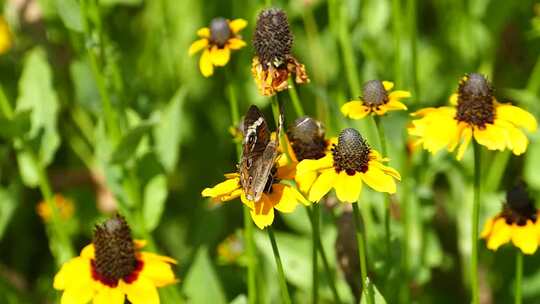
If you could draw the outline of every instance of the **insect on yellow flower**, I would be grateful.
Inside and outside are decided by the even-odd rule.
[[[170,266],[177,261],[168,257],[139,251],[144,245],[145,241],[134,241],[131,236],[130,228],[123,217],[117,215],[101,224],[96,226],[92,243],[84,248],[79,256],[67,261],[56,275],[54,279],[54,289],[63,290],[61,304],[68,304],[77,303],[84,304],[91,301],[95,304],[122,304],[127,300],[134,304],[160,304],[157,288],[178,282]]]
[[[355,202],[359,199],[363,182],[378,192],[396,193],[396,184],[394,179],[401,180],[400,174],[393,168],[383,165],[388,159],[384,158],[376,151],[369,147],[358,131],[351,128],[346,128],[340,134],[336,142],[334,138],[331,152],[318,160],[304,159],[297,166],[296,181],[301,191],[308,194],[309,201],[318,201],[334,187],[338,199],[343,202]]]
[[[288,78],[295,73],[295,82],[301,84],[309,82],[309,79],[305,70],[305,66],[297,61],[291,54],[293,40],[293,36],[290,30],[287,16],[284,11],[276,8],[264,9],[260,14],[259,14],[253,38],[253,44],[256,54],[252,62],[252,73],[261,94],[265,96],[272,96],[279,92],[288,88]]]
[[[499,103],[493,95],[493,89],[487,79],[480,74],[472,73],[464,76],[460,81],[458,91],[450,97],[451,106],[421,109],[411,115],[421,118],[412,121],[412,125],[408,129],[409,134],[418,138],[415,144],[421,144],[423,148],[433,153],[445,148],[452,153],[458,146],[457,159],[462,158],[472,138],[490,150],[501,150],[510,149],[516,156],[526,152],[529,140],[520,128],[526,129],[531,132],[535,131],[537,127],[537,121],[531,113],[510,104]]]
[[[231,21],[223,18],[216,18],[211,21],[210,27],[204,27],[198,30],[197,34],[201,39],[197,40],[191,44],[188,52],[190,56],[202,50],[203,50],[199,63],[199,67],[202,74],[206,77],[213,75],[214,70],[214,66],[224,66],[229,62],[231,50],[238,50],[247,45],[238,33],[247,26],[247,21],[243,19],[235,19]]]
[[[513,245],[521,249],[524,254],[532,254],[536,252],[540,242],[540,223],[538,220],[539,212],[534,205],[533,201],[529,196],[523,184],[520,184],[506,193],[506,202],[503,206],[502,211],[493,218],[488,219],[481,234],[482,238],[486,239],[488,249],[496,250],[502,245],[512,241]]]
[[[361,119],[369,115],[385,115],[388,111],[399,110],[407,110],[407,107],[400,100],[411,96],[410,92],[401,90],[392,91],[394,84],[388,81],[370,80],[363,85],[362,92],[362,97],[356,100],[353,100],[344,104],[341,108],[342,114],[353,119]]]
[[[0,55],[5,53],[11,48],[12,44],[12,40],[11,33],[10,31],[7,23],[3,16],[0,15]]]

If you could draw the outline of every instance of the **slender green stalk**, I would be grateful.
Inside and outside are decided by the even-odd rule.
[[[371,289],[368,278],[367,273],[367,256],[366,252],[364,234],[362,231],[362,224],[361,215],[358,206],[359,202],[355,203],[352,203],[353,211],[353,215],[355,223],[356,231],[356,235],[358,246],[358,250],[360,263],[361,275],[362,285],[361,283],[362,291],[362,295],[366,297],[368,304],[372,304],[374,303],[370,289]]]
[[[296,115],[299,117],[304,116],[305,114],[297,93],[295,83],[292,77],[289,77],[288,82],[289,86],[288,91],[295,110]]]
[[[526,89],[531,93],[533,94],[537,94],[539,92],[540,88],[540,56],[539,56],[529,78]]]
[[[340,14],[339,23],[339,42],[341,46],[346,74],[351,94],[351,96],[358,96],[361,92],[360,82],[360,78],[356,69],[356,62],[351,41],[350,32],[348,28],[347,20],[346,9],[345,5],[341,5],[341,1],[336,1],[336,5],[338,5]]]
[[[6,96],[2,85],[0,83],[0,110],[3,116],[9,119],[13,118],[14,112],[11,105],[8,100]]]
[[[387,194],[384,197],[385,210],[384,215],[385,239],[387,254],[387,258],[390,258],[391,252],[391,241],[390,218],[390,198]],[[374,117],[374,122],[376,126],[378,133],[380,143],[381,151],[383,157],[387,157],[388,155],[386,138],[383,125],[380,116],[376,115]]]
[[[246,245],[247,259],[248,295],[248,303],[253,304],[257,303],[256,268],[255,250],[253,236],[253,224],[250,217],[249,208],[243,205],[244,237]],[[235,88],[230,76],[225,68],[225,75],[227,86],[227,95],[230,107],[231,123],[234,125],[238,124],[240,119],[238,101]],[[242,149],[241,143],[240,142],[236,144],[237,161],[239,161],[241,157]]]
[[[284,132],[279,132],[283,130],[279,130],[280,126],[279,124],[280,114],[281,102],[279,98],[279,94],[276,94],[272,99],[271,101],[272,111],[275,122],[277,129],[277,133],[280,134],[279,139],[279,145],[282,147],[286,147],[288,146],[286,140]],[[290,162],[292,159],[291,155],[289,153],[289,149],[285,148],[284,149],[285,155]]]
[[[514,303],[517,304],[521,304],[522,302],[522,288],[523,266],[523,255],[520,249],[516,247],[516,268],[515,287],[514,294],[515,298]]]
[[[290,304],[291,301],[288,289],[284,272],[279,252],[273,231],[272,227],[268,227],[267,229],[268,236],[270,240],[275,260],[277,268],[279,285],[280,285],[282,298],[282,303],[286,304]]]
[[[417,49],[417,25],[416,21],[417,13],[417,5],[416,0],[408,0],[407,4],[407,12],[409,24],[408,23],[411,52],[411,67],[412,87],[414,91],[414,96],[419,100],[420,92],[419,92],[417,64],[418,60]]]
[[[471,240],[472,244],[471,261],[471,280],[472,302],[474,304],[479,304],[478,268],[478,231],[479,213],[480,197],[481,165],[481,161],[480,156],[481,152],[480,147],[478,143],[474,142],[474,196],[472,218],[472,231]]]
[[[402,79],[401,64],[401,15],[400,17],[401,9],[401,5],[400,0],[392,0],[392,21],[394,40],[394,79],[397,86],[403,85]]]
[[[306,206],[306,209],[311,217],[312,231],[312,275],[313,273],[312,282],[312,303],[316,304],[318,301],[318,253],[317,255],[318,248],[318,244],[320,240],[319,223],[319,218],[320,214],[319,210],[319,206],[316,202],[311,208],[311,213]]]

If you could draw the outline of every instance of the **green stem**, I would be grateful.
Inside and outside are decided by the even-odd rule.
[[[516,248],[516,272],[515,285],[515,289],[514,293],[515,295],[515,299],[514,303],[517,304],[521,304],[522,302],[522,289],[521,291],[523,272],[523,255],[520,249]]]
[[[339,5],[342,3],[340,1],[336,1],[336,5],[340,6],[339,8],[340,16],[339,21],[339,40],[341,47],[343,55],[344,65],[346,70],[346,74],[351,94],[351,96],[357,96],[361,93],[360,82],[358,74],[356,68],[356,61],[353,52],[353,47],[351,41],[350,32],[348,28],[346,10],[347,9],[345,5]]]
[[[6,96],[2,85],[0,83],[0,110],[2,113],[2,115],[8,119],[12,119],[14,115],[14,113],[13,109]]]
[[[529,78],[526,89],[531,93],[533,94],[537,94],[539,92],[540,88],[540,56],[539,56]]]
[[[282,303],[286,304],[290,304],[291,301],[288,289],[280,256],[279,252],[273,231],[271,227],[269,227],[265,230],[267,230],[268,236],[270,240],[277,268],[278,275],[278,279],[281,291],[282,299]]]
[[[288,146],[284,132],[281,132],[284,130],[278,130],[280,129],[278,128],[283,127],[279,125],[280,113],[280,108],[281,108],[279,96],[277,93],[272,99],[271,102],[273,116],[275,121],[277,134],[279,135],[279,145],[282,147],[286,147]],[[285,148],[283,149],[289,162],[292,160],[292,158],[289,152],[289,149]]]
[[[414,95],[417,100],[420,100],[420,95],[418,81],[418,74],[417,67],[418,69],[417,61],[418,63],[417,48],[417,30],[416,15],[417,5],[416,0],[408,0],[407,11],[408,9],[409,32],[411,52],[411,66],[412,82],[412,86],[414,91]]]
[[[311,217],[312,231],[312,272],[313,276],[312,287],[312,303],[316,304],[318,301],[318,253],[317,255],[318,248],[318,244],[320,240],[319,229],[319,217],[320,213],[318,204],[314,204],[311,209],[312,209],[310,213],[309,210],[306,206],[306,209]]]
[[[390,218],[390,197],[385,194],[384,199],[385,208],[384,215],[385,239],[387,254],[387,258],[390,258],[391,254],[391,241]],[[388,155],[386,138],[383,124],[379,115],[374,116],[374,120],[378,134],[380,143],[381,151],[383,157],[387,157]]]
[[[401,5],[400,0],[392,0],[392,20],[394,40],[394,79],[397,86],[403,85],[402,81],[401,64],[401,46],[400,48],[401,40]]]
[[[481,164],[480,153],[481,155],[480,147],[478,143],[474,142],[474,196],[472,218],[471,217],[472,225],[472,231],[471,240],[472,244],[471,261],[471,280],[472,302],[474,304],[479,304],[478,268],[478,228],[479,216],[480,194],[481,168]]]
[[[303,108],[298,96],[296,89],[295,83],[291,76],[288,80],[289,87],[288,91],[296,113],[297,117],[301,117],[305,115]]]
[[[353,215],[355,223],[356,231],[356,235],[358,246],[359,259],[360,263],[361,275],[362,285],[361,283],[362,291],[361,295],[366,296],[367,304],[373,304],[372,294],[370,290],[370,286],[369,281],[367,274],[367,258],[365,244],[364,234],[362,231],[362,222],[361,217],[358,206],[359,202],[355,202],[357,203],[352,203],[353,211]]]

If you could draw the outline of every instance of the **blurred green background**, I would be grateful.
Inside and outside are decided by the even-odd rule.
[[[242,114],[251,103],[263,108],[271,122],[269,99],[259,96],[250,72],[253,49],[250,44],[257,12],[266,6],[264,1],[134,0],[92,0],[82,9],[78,0],[0,0],[0,10],[10,29],[11,48],[0,56],[1,97],[14,108],[14,119],[3,108],[0,118],[0,303],[57,303],[60,294],[51,287],[59,262],[70,255],[51,235],[49,222],[37,214],[38,203],[43,200],[38,163],[45,169],[53,193],[61,194],[68,202],[61,208],[62,226],[76,253],[90,241],[93,226],[120,207],[138,211],[130,220],[136,237],[145,238],[143,226],[153,234],[156,251],[179,260],[176,271],[181,280],[177,287],[186,303],[245,303],[246,286],[245,260],[243,256],[241,203],[235,201],[218,206],[200,197],[201,190],[222,180],[222,174],[235,171],[236,158],[226,87],[232,85],[238,94]],[[534,1],[446,0],[364,0],[274,0],[272,4],[287,11],[295,38],[293,53],[305,65],[312,83],[297,87],[305,111],[325,123],[329,135],[336,136],[342,127],[358,127],[375,148],[378,142],[369,123],[346,120],[338,110],[341,104],[359,95],[362,82],[371,79],[394,80],[396,88],[410,90],[414,96],[406,102],[411,111],[428,106],[445,104],[464,72],[482,72],[493,82],[499,100],[511,101],[540,117],[540,4]],[[432,156],[422,151],[408,151],[406,129],[410,118],[406,112],[389,114],[384,118],[392,165],[404,175],[392,203],[393,263],[383,262],[383,196],[364,190],[361,207],[367,226],[370,276],[388,303],[463,303],[468,301],[467,277],[470,248],[470,217],[472,197],[472,148],[461,163],[445,152]],[[518,157],[508,154],[483,151],[483,198],[480,224],[500,210],[505,189],[521,177],[528,182],[537,199],[540,192],[540,132],[535,132],[526,155]],[[311,294],[311,231],[306,212],[300,208],[290,215],[279,214],[274,223],[287,277],[295,303],[309,303]],[[188,47],[197,37],[195,31],[219,17],[247,19],[248,27],[240,33],[249,46],[232,54],[230,63],[206,80],[198,71],[198,55],[188,57]],[[515,250],[507,245],[495,253],[480,245],[481,303],[511,303]],[[338,281],[339,294],[346,303],[354,302],[352,294],[336,261],[335,242],[344,207],[331,197],[323,203],[322,238]],[[255,235],[260,265],[259,288],[265,303],[279,303],[279,290],[269,241],[260,230]],[[540,259],[537,255],[525,258],[524,299],[526,303],[540,303]],[[100,89],[106,91],[117,114],[122,136],[119,147],[112,146],[106,135]],[[332,297],[321,266],[321,302],[332,303]],[[296,118],[287,94],[282,94],[286,102],[286,121],[290,123]],[[94,62],[101,70],[103,83],[92,72]],[[161,295],[164,303],[176,303],[165,290]],[[407,239],[403,240],[405,222],[410,227]],[[233,77],[226,83],[224,69]],[[400,270],[404,264],[408,268],[405,277]]]

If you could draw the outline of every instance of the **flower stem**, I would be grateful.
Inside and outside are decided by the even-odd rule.
[[[2,85],[0,83],[0,110],[3,116],[8,119],[12,119],[13,117],[14,113],[13,109],[6,96]]]
[[[384,199],[385,208],[384,215],[385,239],[387,254],[387,258],[390,258],[391,254],[391,242],[390,219],[390,197],[385,194]],[[383,125],[380,116],[374,115],[374,120],[378,133],[380,143],[381,151],[383,157],[387,157],[387,147],[386,138]]]
[[[318,246],[318,239],[320,242],[319,227],[319,204],[314,204],[311,209],[312,209],[310,214],[312,219],[311,221],[312,227],[312,272],[313,276],[312,287],[312,303],[316,304],[318,301],[318,256],[317,252]],[[309,209],[305,208],[307,209],[309,214]]]
[[[287,147],[287,142],[285,137],[284,130],[279,130],[280,126],[279,122],[282,108],[281,101],[278,94],[276,94],[271,100],[272,111],[274,119],[276,126],[276,131],[279,136],[279,145],[283,148],[285,155],[287,158],[289,162],[293,159],[289,153],[289,149]]]
[[[368,304],[373,304],[372,294],[370,290],[370,286],[369,281],[367,274],[367,263],[365,243],[364,235],[362,231],[362,224],[361,215],[358,206],[359,202],[355,203],[352,203],[353,211],[353,215],[355,223],[356,231],[356,235],[358,246],[358,250],[360,263],[361,275],[362,285],[361,283],[362,291],[362,295],[366,297]]]
[[[278,278],[281,290],[282,299],[282,303],[286,304],[290,304],[291,301],[287,285],[279,252],[273,231],[271,227],[269,227],[265,230],[267,230],[268,236],[270,240],[278,272]]]
[[[394,78],[396,85],[402,85],[401,60],[401,51],[400,53],[401,47],[400,48],[401,41],[401,15],[400,17],[401,9],[401,5],[400,0],[392,0],[392,21],[394,40]]]
[[[472,302],[474,304],[479,304],[478,267],[478,228],[479,216],[480,194],[481,167],[481,163],[480,154],[481,154],[480,147],[478,143],[474,142],[474,196],[472,218],[472,231],[471,240],[472,244],[471,261],[471,280]]]
[[[521,304],[522,302],[522,293],[521,289],[523,273],[523,255],[520,249],[516,249],[516,266],[515,289],[514,293],[515,297],[514,303],[517,304]]]
[[[296,116],[301,117],[305,115],[303,108],[298,96],[296,89],[295,83],[291,76],[288,80],[289,87],[288,91],[295,110]]]
[[[416,21],[417,15],[417,5],[416,0],[408,0],[407,5],[408,21],[409,33],[411,52],[411,64],[412,86],[414,95],[419,101],[420,95],[418,81],[418,71],[417,38],[417,25]]]

